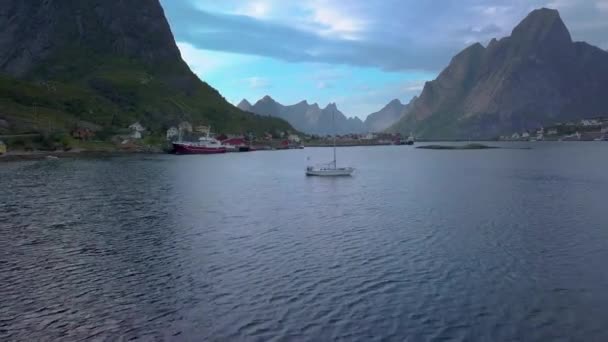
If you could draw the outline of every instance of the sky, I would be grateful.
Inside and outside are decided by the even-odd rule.
[[[226,99],[235,105],[244,98],[254,103],[266,94],[286,105],[304,100],[324,106],[333,101],[348,116],[357,116],[363,119],[396,98],[406,103],[421,91],[425,82],[434,79],[449,62],[452,56],[472,43],[479,42],[485,45],[490,39],[508,36],[516,24],[535,8],[545,7],[558,9],[574,38],[608,50],[608,0],[331,0],[161,0],[183,58],[200,78],[219,90]]]

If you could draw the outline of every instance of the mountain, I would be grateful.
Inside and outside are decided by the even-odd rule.
[[[406,113],[409,108],[409,106],[401,103],[398,99],[394,99],[379,111],[368,115],[364,122],[366,129],[370,132],[381,132],[387,129],[397,122]]]
[[[309,104],[306,100],[293,105],[283,105],[277,102],[269,96],[265,96],[252,106],[245,99],[238,105],[242,109],[247,108],[247,104],[249,104],[249,111],[261,115],[267,115],[284,119],[288,122],[296,129],[305,133],[322,135],[333,134],[361,133],[366,131],[364,123],[358,118],[347,118],[337,107],[335,103],[330,103],[324,108],[320,108],[317,103]],[[332,115],[334,116],[335,126],[332,121]]]
[[[252,108],[253,107],[251,103],[245,99],[244,99],[237,105],[237,109],[238,108],[244,111],[251,112]]]
[[[66,0],[59,1],[37,0],[3,0],[0,12],[0,94],[0,119],[9,124],[0,129],[11,132],[38,130],[41,126],[69,129],[75,122],[86,121],[105,127],[123,128],[137,120],[147,127],[158,131],[181,120],[213,125],[214,130],[231,132],[248,130],[259,131],[292,128],[282,120],[246,113],[229,104],[217,91],[194,75],[182,59],[161,6],[158,0],[125,1],[119,0]]]
[[[389,131],[412,132],[423,138],[492,138],[496,136],[538,127],[544,124],[605,114],[608,107],[608,52],[583,42],[573,42],[569,32],[557,11],[544,8],[532,11],[512,32],[511,36],[498,40],[494,39],[485,47],[478,43],[467,48],[455,56],[449,65],[435,80],[426,83],[420,97],[412,101],[410,110]]]

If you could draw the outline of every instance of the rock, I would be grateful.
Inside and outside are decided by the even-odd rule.
[[[585,43],[573,42],[567,29],[556,10],[540,9],[532,12],[514,29],[510,37],[491,41],[486,49],[480,44],[472,45],[454,57],[446,69],[433,81],[427,82],[419,98],[412,102],[411,108],[391,130],[406,133],[413,131],[419,136],[428,139],[486,139],[531,129],[561,121],[576,120],[604,113],[608,105],[608,97],[604,95],[608,87],[608,52]]]

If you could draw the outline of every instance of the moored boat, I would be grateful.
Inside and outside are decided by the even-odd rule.
[[[179,141],[173,143],[173,150],[175,154],[212,154],[225,153],[227,152],[227,148],[221,144],[218,140],[210,136],[210,130],[207,130],[206,136],[199,138],[199,141],[195,142],[187,142],[181,141],[181,133]]]
[[[308,176],[323,176],[328,177],[345,176],[349,176],[356,170],[352,167],[337,167],[336,148],[336,137],[334,133],[333,146],[333,161],[324,165],[316,166],[307,166],[305,173]],[[334,123],[334,113],[332,113],[332,126]]]

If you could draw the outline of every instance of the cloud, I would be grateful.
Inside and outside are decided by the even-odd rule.
[[[499,38],[508,35],[516,24],[524,18],[532,9],[546,6],[559,9],[574,38],[598,45],[605,43],[608,30],[606,16],[608,0],[442,0],[440,6],[435,2],[412,0],[385,0],[381,1],[353,0],[336,1],[330,0],[229,0],[219,1],[189,0],[162,0],[176,37],[200,49],[204,49],[270,57],[290,62],[316,62],[376,67],[385,70],[441,70],[464,45],[477,41],[484,43],[495,37]]]
[[[212,51],[200,49],[190,43],[177,41],[177,45],[183,58],[189,65],[194,72],[202,77],[214,73],[220,72],[229,68],[234,65],[242,65],[254,61],[255,57],[237,54],[218,51]]]
[[[267,1],[255,1],[248,3],[244,6],[238,8],[235,12],[235,14],[238,14],[262,19],[266,17],[270,14],[272,6],[271,2]]]

